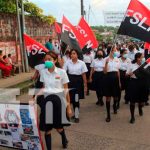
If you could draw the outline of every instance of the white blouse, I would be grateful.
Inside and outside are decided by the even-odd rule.
[[[77,60],[77,62],[75,63],[72,62],[72,60],[69,60],[69,62],[68,60],[66,64],[65,62],[64,68],[67,72],[68,71],[69,74],[74,75],[82,75],[82,74],[87,72],[88,70],[86,66],[85,62],[81,61],[82,60]]]
[[[95,58],[92,62],[90,67],[94,68],[94,72],[95,71],[99,72],[104,71],[105,64],[104,59],[101,59],[101,60],[97,58],[96,60]]]

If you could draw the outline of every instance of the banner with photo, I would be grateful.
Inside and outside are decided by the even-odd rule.
[[[17,149],[32,150],[43,150],[42,144],[41,141],[40,132],[39,132],[36,120],[37,120],[35,112],[34,106],[27,105],[23,104],[0,104],[0,145],[3,146]]]

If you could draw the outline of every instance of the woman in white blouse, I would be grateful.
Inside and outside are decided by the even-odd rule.
[[[93,90],[96,91],[97,99],[96,105],[104,106],[102,105],[104,105],[103,98],[103,86],[104,82],[103,84],[104,74],[104,69],[105,65],[103,57],[104,56],[104,52],[101,50],[99,50],[98,52],[97,50],[96,57],[93,61],[92,60],[91,67],[90,80]]]
[[[108,57],[105,58],[105,65],[104,70],[105,74],[104,81],[104,96],[106,96],[106,103],[107,115],[106,122],[110,122],[111,121],[110,110],[110,105],[111,97],[113,97],[114,101],[113,107],[114,111],[114,114],[117,114],[117,105],[120,92],[121,83],[120,82],[120,71],[119,73],[120,66],[120,62],[118,58],[117,57],[118,55],[117,51],[116,46],[113,46]]]
[[[87,93],[87,85],[86,72],[88,71],[86,66],[84,62],[78,59],[79,58],[79,54],[77,50],[73,49],[72,49],[70,53],[71,60],[67,61],[67,63],[65,63],[64,68],[67,71],[70,82],[69,84],[70,96],[71,101],[73,105],[74,111],[74,115],[75,113],[73,120],[74,118],[75,123],[79,123],[79,112],[80,104],[79,99],[84,99],[84,89]]]

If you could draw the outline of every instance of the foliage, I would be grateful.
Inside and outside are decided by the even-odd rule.
[[[41,18],[41,20],[48,23],[49,24],[53,24],[55,22],[55,18],[54,17],[50,15],[46,16],[43,14],[43,10],[37,6],[37,5],[33,3],[28,1],[29,0],[23,0],[24,3],[24,10],[28,15]],[[16,0],[0,0],[0,13],[11,13],[16,14]],[[19,9],[20,7],[21,9],[21,2],[22,0],[18,0]]]

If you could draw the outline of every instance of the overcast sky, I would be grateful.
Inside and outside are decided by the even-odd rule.
[[[79,23],[78,22],[80,18],[80,1],[82,0],[29,0],[32,2],[36,4],[41,8],[44,10],[44,14],[48,15],[50,14],[54,16],[57,20],[57,21],[61,22],[63,14],[69,19],[71,23],[75,25]],[[130,1],[131,0],[84,0],[84,7],[88,15],[89,5],[91,6],[90,17],[89,24],[92,25],[104,25],[104,22],[103,11],[126,11],[127,8]],[[139,0],[143,3],[149,8],[150,8],[150,0]]]

